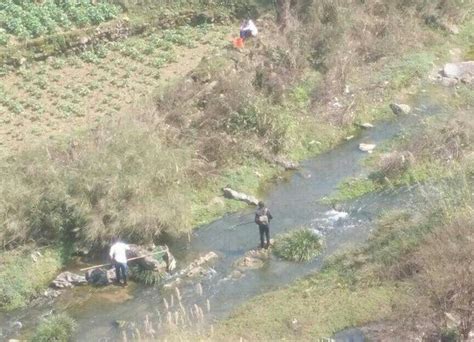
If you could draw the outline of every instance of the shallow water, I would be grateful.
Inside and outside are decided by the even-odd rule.
[[[350,245],[360,243],[366,240],[372,228],[372,221],[383,211],[396,206],[408,206],[413,197],[409,189],[373,194],[344,205],[336,210],[320,203],[321,199],[330,194],[344,178],[359,176],[365,172],[360,162],[368,155],[358,150],[358,144],[362,142],[379,144],[399,134],[426,116],[441,112],[441,108],[428,104],[432,101],[425,95],[421,95],[413,114],[380,124],[329,152],[302,163],[303,172],[294,172],[285,180],[272,185],[265,200],[274,217],[271,226],[272,237],[300,226],[310,226],[324,236],[326,248],[320,256],[311,262],[300,264],[285,262],[273,257],[260,269],[245,271],[243,277],[236,280],[229,277],[235,261],[258,244],[258,230],[254,223],[238,225],[253,220],[253,210],[228,215],[195,231],[190,242],[186,239],[170,244],[171,251],[177,256],[179,265],[185,265],[190,261],[210,251],[216,252],[219,257],[208,276],[200,280],[203,290],[202,296],[196,289],[196,284],[186,284],[179,287],[183,305],[187,310],[196,304],[206,309],[208,299],[212,310],[206,314],[206,322],[210,323],[227,315],[240,304],[262,293],[278,288],[306,275],[318,271],[324,259]],[[136,323],[139,330],[147,315],[157,322],[165,312],[163,297],[170,302],[173,291],[157,287],[138,286],[125,290],[113,287],[98,290],[87,287],[70,291],[62,296],[52,307],[32,308],[3,317],[3,326],[6,332],[10,323],[19,318],[25,324],[33,322],[43,313],[52,309],[65,310],[75,318],[79,325],[79,334],[74,338],[79,341],[114,340],[120,338],[120,332],[112,323],[117,320]]]

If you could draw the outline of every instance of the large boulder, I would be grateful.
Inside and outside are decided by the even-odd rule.
[[[441,72],[443,83],[448,83],[448,81],[444,80],[446,78],[456,80],[465,83],[469,84],[473,83],[474,77],[474,61],[465,61],[467,62],[451,63],[447,63],[443,68]],[[453,80],[450,84],[455,82]]]
[[[448,63],[443,67],[443,71],[442,72],[443,76],[453,78],[460,78],[468,74],[474,75],[474,61],[465,61],[467,62],[452,63]]]
[[[159,253],[155,254],[151,253],[145,248],[141,246],[135,245],[129,245],[130,249],[127,254],[128,259],[139,258],[129,262],[129,265],[137,265],[141,268],[145,270],[149,270],[159,272],[169,272],[175,269],[176,265],[175,259],[169,250],[168,246],[158,246],[163,251],[160,258]]]
[[[82,285],[87,284],[87,280],[84,276],[78,275],[67,271],[60,274],[52,281],[51,286],[58,289],[69,288],[79,285]]]

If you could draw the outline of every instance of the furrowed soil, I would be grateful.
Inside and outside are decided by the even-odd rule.
[[[138,102],[142,103],[162,85],[171,83],[183,77],[196,67],[204,56],[211,54],[217,48],[230,44],[227,27],[207,25],[196,29],[184,27],[174,30],[165,30],[158,34],[153,34],[143,37],[133,37],[124,41],[109,43],[99,47],[90,49],[77,56],[59,57],[52,57],[45,61],[25,65],[16,70],[6,71],[0,79],[0,157],[8,156],[41,143],[58,140],[75,132],[93,127],[104,118],[133,111]]]

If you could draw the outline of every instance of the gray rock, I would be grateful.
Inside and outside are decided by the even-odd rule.
[[[361,128],[369,129],[370,128],[374,128],[374,125],[370,123],[363,123],[359,125]]]
[[[174,270],[176,266],[176,262],[174,256],[170,253],[169,249],[166,245],[162,246],[159,246],[164,252],[161,260],[157,260],[156,255],[150,256],[150,252],[144,247],[136,245],[129,245],[130,249],[127,253],[128,259],[132,258],[146,256],[129,262],[130,265],[137,265],[146,270],[150,270],[158,272],[168,272]]]
[[[109,269],[109,270],[102,268],[98,268],[91,270],[87,271],[85,277],[88,283],[97,286],[103,286],[108,285],[112,283],[116,280],[115,271],[114,269]]]
[[[363,152],[372,153],[376,146],[375,144],[368,144],[363,143],[359,144],[359,150]]]
[[[238,192],[228,187],[226,187],[222,189],[222,190],[224,194],[224,197],[235,200],[242,201],[248,204],[254,205],[258,205],[259,200],[255,197]]]
[[[79,285],[82,285],[87,284],[87,279],[83,276],[79,275],[69,272],[66,271],[58,275],[55,280],[52,281],[51,286],[58,289],[69,288]]]
[[[448,63],[443,67],[442,74],[445,77],[451,78],[455,78],[459,79],[468,75],[474,75],[474,61],[465,61],[467,62],[452,63]]]
[[[393,103],[389,105],[392,111],[395,115],[406,115],[410,113],[411,111],[411,107],[409,106],[410,105]]]

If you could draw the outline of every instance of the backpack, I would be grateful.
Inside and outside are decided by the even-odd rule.
[[[269,219],[267,215],[268,210],[269,209],[265,208],[260,212],[259,211],[258,220],[262,225],[268,225],[269,223]]]

